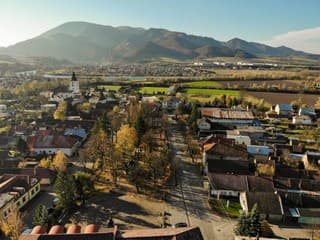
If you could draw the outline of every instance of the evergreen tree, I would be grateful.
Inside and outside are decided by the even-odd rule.
[[[200,116],[199,115],[198,106],[197,108],[197,103],[193,102],[192,104],[192,108],[191,113],[189,119],[190,128],[194,131],[196,131],[197,127],[197,120]]]
[[[255,237],[256,236],[260,234],[261,228],[260,217],[259,212],[257,208],[257,204],[254,204],[254,205],[251,210],[249,217],[249,236]]]
[[[242,211],[239,217],[238,222],[235,229],[235,234],[242,236],[248,236],[249,232],[249,225],[248,218],[245,212],[243,211]]]
[[[135,123],[135,128],[137,133],[137,137],[138,145],[140,144],[141,140],[141,138],[146,131],[146,124],[141,113],[139,113]]]
[[[75,181],[73,176],[66,171],[61,171],[60,173],[59,171],[54,187],[54,189],[58,199],[59,200],[58,205],[66,209],[70,208],[76,204],[76,192],[77,190]]]
[[[48,212],[45,206],[41,204],[39,204],[36,209],[35,212],[33,219],[33,225],[35,226],[39,225],[42,226],[46,226],[47,224],[48,216]]]

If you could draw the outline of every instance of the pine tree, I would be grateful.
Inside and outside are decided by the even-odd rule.
[[[73,176],[66,171],[62,171],[58,173],[58,174],[54,187],[55,192],[59,201],[57,204],[63,208],[67,209],[75,205],[76,203],[76,190],[77,192],[75,181]]]
[[[261,228],[260,217],[259,212],[257,208],[257,204],[254,204],[254,205],[251,210],[249,217],[249,236],[255,237],[256,236],[260,234]]]
[[[35,212],[33,219],[33,225],[35,226],[39,225],[42,226],[46,226],[48,218],[48,214],[47,210],[45,206],[41,204],[39,204],[36,209]]]
[[[248,236],[249,234],[249,224],[247,214],[243,211],[242,211],[239,217],[238,222],[234,231],[235,233],[236,234],[242,236]]]
[[[197,127],[197,120],[199,117],[199,113],[197,105],[197,103],[192,103],[192,108],[189,120],[190,128],[194,131],[196,131]]]
[[[141,141],[141,138],[146,131],[146,124],[143,118],[141,113],[139,113],[135,123],[135,127],[137,134],[137,139],[139,145]]]

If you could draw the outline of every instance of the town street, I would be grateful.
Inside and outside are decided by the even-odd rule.
[[[169,140],[171,149],[173,150],[178,168],[177,178],[177,183],[171,187],[169,197],[166,205],[164,211],[166,211],[168,216],[168,222],[172,225],[183,222],[191,226],[199,226],[203,235],[205,240],[215,240],[213,239],[226,240],[233,239],[233,229],[236,222],[236,219],[223,218],[212,213],[207,205],[208,192],[203,185],[203,178],[200,171],[199,166],[193,163],[187,151],[187,146],[184,137],[175,120],[170,120],[170,133]]]

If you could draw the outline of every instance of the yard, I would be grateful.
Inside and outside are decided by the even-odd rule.
[[[211,209],[218,214],[224,216],[233,217],[231,218],[236,218],[240,216],[241,205],[240,204],[238,201],[222,199],[219,200],[214,198],[210,198],[208,201]]]

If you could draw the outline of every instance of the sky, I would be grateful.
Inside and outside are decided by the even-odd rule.
[[[163,28],[198,35],[212,37],[218,40],[225,41],[237,37],[249,41],[261,42],[274,46],[284,45],[296,49],[320,54],[320,0],[314,0],[26,0],[0,0],[0,46],[7,46],[36,36],[52,28],[69,21],[86,21],[105,25],[122,26]]]

